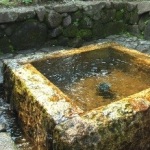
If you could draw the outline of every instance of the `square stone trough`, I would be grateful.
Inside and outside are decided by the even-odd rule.
[[[64,50],[43,54],[25,57],[20,59],[10,59],[4,60],[3,70],[4,76],[4,84],[6,100],[10,102],[11,106],[18,116],[18,121],[26,135],[43,149],[62,150],[114,150],[135,149],[146,150],[150,148],[150,87],[150,56],[139,52],[135,50],[126,48],[116,43],[105,43],[103,44],[99,44],[84,46],[78,49]],[[107,58],[113,60],[115,59],[120,61],[113,66],[130,76],[130,73],[133,79],[137,78],[137,81],[145,82],[147,84],[146,88],[137,90],[139,91],[116,100],[109,100],[105,99],[102,101],[110,101],[103,105],[99,103],[93,107],[88,109],[82,109],[79,102],[76,102],[62,90],[54,82],[50,80],[34,67],[39,62],[44,60],[49,61],[60,58],[69,58],[69,62],[75,63],[70,58],[82,54],[83,59],[82,64],[85,58],[91,61],[100,57],[100,60],[106,59],[105,63],[108,63]],[[57,64],[49,69],[52,74],[58,68]],[[135,83],[135,87],[129,86],[134,84],[131,80],[128,84],[130,89],[138,88],[138,87]],[[119,83],[122,90],[125,84],[123,80]],[[65,70],[64,68],[64,72],[68,72],[68,68]],[[123,65],[118,67],[118,63]],[[72,67],[69,63],[70,69],[72,69]],[[83,71],[83,76],[79,80],[85,76]],[[90,56],[86,54],[90,52]],[[75,64],[78,65],[78,60]]]

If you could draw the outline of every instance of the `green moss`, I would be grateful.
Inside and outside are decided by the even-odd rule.
[[[71,38],[76,37],[77,33],[78,33],[78,29],[77,26],[73,25],[70,25],[70,26],[65,29],[64,28],[63,35],[66,37],[70,37]]]
[[[85,17],[82,17],[84,18],[79,21],[79,27],[82,29],[88,28],[92,28],[93,24],[92,20],[88,17],[86,15]]]
[[[79,11],[75,12],[72,16],[72,18],[73,22],[77,20],[83,19],[82,18],[83,14],[82,11]]]
[[[123,20],[124,14],[124,9],[120,9],[122,10],[117,11],[115,17],[116,20],[118,21]]]
[[[89,29],[82,29],[77,32],[77,37],[83,39],[88,39],[92,37],[92,31]]]

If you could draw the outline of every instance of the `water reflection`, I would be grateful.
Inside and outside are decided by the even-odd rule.
[[[75,102],[82,109],[86,111],[109,103],[120,99],[136,93],[149,87],[150,80],[147,74],[143,75],[138,71],[139,69],[133,64],[131,62],[129,57],[122,55],[112,55],[111,51],[105,50],[107,51],[95,51],[84,53],[74,55],[70,56],[55,58],[35,62],[31,63],[41,72],[52,82],[57,86]],[[101,92],[97,93],[97,86],[102,83],[111,83],[111,90],[106,92]]]

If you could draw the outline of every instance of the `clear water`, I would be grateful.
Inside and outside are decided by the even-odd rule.
[[[48,59],[40,61],[35,62],[31,63],[43,74],[52,82],[62,90],[69,97],[82,109],[86,111],[108,104],[112,102],[128,96],[136,93],[148,88],[150,85],[150,80],[147,73],[139,70],[137,66],[131,63],[130,58],[124,55],[114,55],[111,51],[107,50],[102,52],[96,51],[88,52],[75,55],[67,57],[55,58]],[[97,87],[102,83],[107,83],[111,85],[111,91],[114,97],[110,98],[106,98],[98,92]]]

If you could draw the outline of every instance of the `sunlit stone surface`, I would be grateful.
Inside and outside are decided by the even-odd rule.
[[[150,149],[149,144],[150,140],[149,136],[150,128],[149,126],[150,122],[150,95],[149,80],[146,80],[146,90],[145,88],[138,92],[123,98],[115,101],[111,101],[107,104],[88,109],[83,109],[80,107],[80,103],[77,103],[64,92],[61,91],[58,85],[57,86],[45,77],[36,69],[31,65],[37,62],[48,58],[49,59],[73,56],[80,54],[85,54],[89,52],[102,51],[109,49],[111,49],[114,56],[122,59],[126,56],[126,62],[135,66],[136,74],[134,74],[135,78],[139,73],[142,79],[148,79],[150,71],[150,57],[133,50],[128,49],[114,43],[109,43],[107,44],[86,46],[78,49],[73,49],[69,51],[64,51],[56,52],[44,55],[37,55],[31,58],[31,57],[15,60],[8,60],[4,61],[4,79],[5,93],[6,97],[10,102],[15,111],[17,111],[20,123],[27,136],[31,138],[35,143],[40,145],[44,150],[47,148],[57,150],[93,150],[106,149],[104,150],[129,149],[143,149],[141,150]],[[109,74],[103,68],[100,72],[102,76]],[[108,57],[113,56],[111,53],[107,53]],[[129,69],[129,73],[132,73],[132,69]],[[96,52],[94,56],[98,56]],[[120,86],[124,86],[123,82]]]

